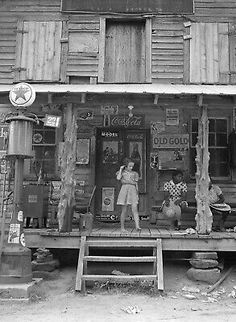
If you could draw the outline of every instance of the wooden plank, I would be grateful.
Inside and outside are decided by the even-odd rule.
[[[151,82],[152,74],[152,19],[147,17],[145,26],[145,30],[146,52],[146,63],[145,67],[146,71],[146,76],[145,78],[146,82]]]
[[[230,73],[229,66],[229,37],[228,32],[229,34],[229,28],[228,23],[220,23],[218,24],[219,42],[219,82],[222,84],[229,84],[229,71]]]
[[[68,82],[67,77],[67,71],[68,53],[69,48],[68,39],[68,23],[67,21],[63,21],[62,24],[62,34],[61,38],[65,40],[62,42],[61,43],[61,48],[60,67],[60,81],[64,83]],[[67,38],[67,42],[66,40]]]
[[[110,280],[108,281],[123,282],[132,281],[149,280],[155,280],[156,276],[154,275],[114,275],[83,275],[82,278],[82,280],[87,281],[105,281]]]
[[[84,259],[85,261],[90,262],[141,262],[155,262],[156,260],[157,259],[152,256],[144,256],[134,257],[114,256],[85,256]]]
[[[158,239],[156,240],[157,244],[157,253],[156,257],[157,265],[157,274],[158,282],[157,280],[158,289],[160,290],[164,290],[164,284],[163,269],[163,265],[162,248],[162,243],[161,239]]]
[[[102,247],[113,248],[111,247],[125,248],[123,247],[130,248],[135,247],[146,248],[153,247],[156,245],[155,240],[150,240],[136,239],[134,240],[125,238],[116,240],[112,239],[97,239],[95,240],[88,238],[87,242],[90,248],[91,247],[98,248]]]
[[[100,18],[100,28],[99,47],[99,60],[98,77],[98,81],[99,83],[103,83],[104,81],[104,76],[105,58],[105,45],[106,27],[106,18]]]
[[[82,236],[81,239],[79,255],[77,267],[76,279],[75,286],[75,290],[77,291],[81,291],[82,289],[82,285],[83,267],[83,262],[84,254],[85,250],[86,236]]]

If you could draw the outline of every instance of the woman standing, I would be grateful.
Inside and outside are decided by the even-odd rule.
[[[122,206],[122,210],[120,219],[121,225],[121,233],[127,233],[124,226],[127,210],[128,205],[131,205],[132,212],[135,223],[136,230],[141,231],[139,223],[138,202],[139,198],[138,193],[138,184],[139,176],[137,172],[133,171],[134,163],[131,159],[127,158],[124,161],[124,165],[121,166],[119,170],[116,174],[117,180],[120,180],[122,184],[117,200],[117,204]]]

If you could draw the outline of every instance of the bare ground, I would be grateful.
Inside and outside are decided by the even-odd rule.
[[[26,322],[30,321],[39,322],[58,322],[65,321],[72,322],[77,321],[94,322],[145,321],[199,321],[203,322],[208,321],[222,322],[229,321],[236,321],[236,302],[234,285],[236,288],[236,273],[234,270],[227,279],[214,291],[207,295],[206,292],[209,286],[206,284],[189,281],[186,275],[187,266],[183,264],[176,264],[170,263],[165,266],[165,292],[161,294],[153,289],[148,282],[123,285],[116,285],[108,283],[96,284],[91,288],[88,289],[88,294],[84,295],[74,292],[75,276],[75,268],[68,267],[62,269],[55,274],[53,279],[49,280],[45,280],[35,287],[31,295],[31,301],[28,303],[12,303],[8,302],[0,303],[0,322]],[[141,312],[135,313],[126,313],[133,308]]]

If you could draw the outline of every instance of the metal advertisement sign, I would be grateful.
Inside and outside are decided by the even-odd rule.
[[[153,148],[170,148],[174,149],[178,148],[183,149],[188,149],[189,147],[189,134],[156,134],[158,135],[153,135],[153,141],[152,139],[153,144]]]

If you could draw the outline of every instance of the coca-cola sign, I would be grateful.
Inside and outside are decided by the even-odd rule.
[[[111,115],[110,118],[110,126],[113,127],[117,127],[134,128],[140,128],[144,127],[145,123],[145,120],[144,115],[140,115],[136,114],[131,117],[127,115]]]

